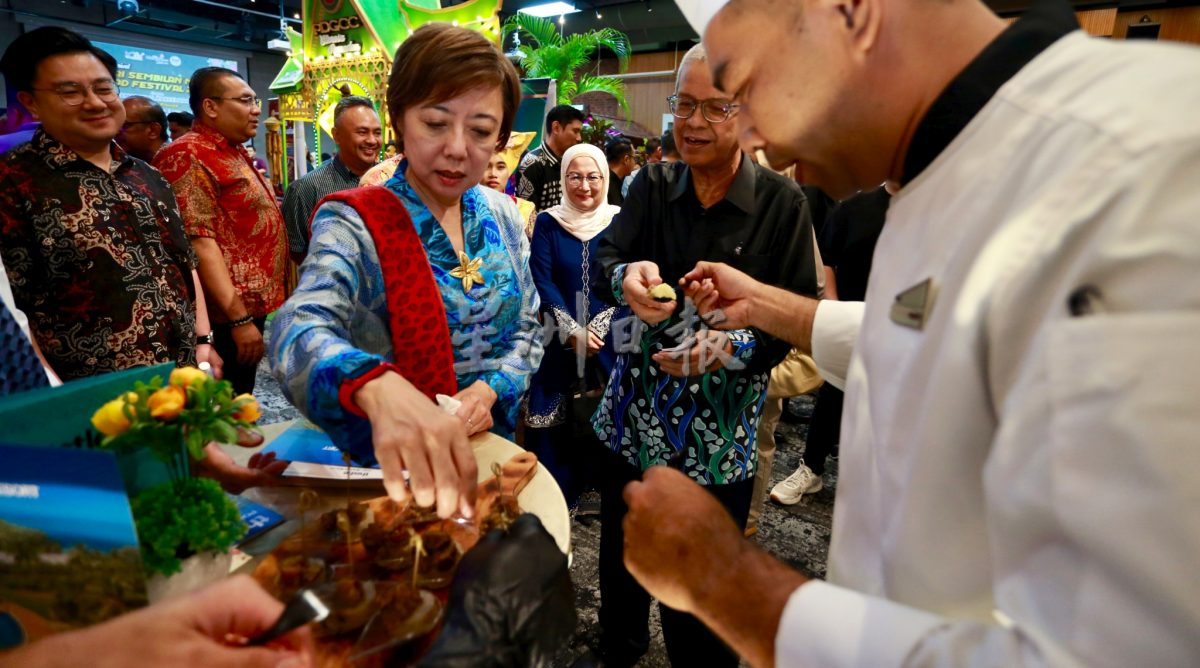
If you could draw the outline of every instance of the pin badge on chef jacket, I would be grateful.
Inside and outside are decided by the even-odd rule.
[[[897,294],[890,312],[890,319],[901,326],[922,330],[929,317],[936,297],[936,286],[932,278],[928,278],[923,281]]]

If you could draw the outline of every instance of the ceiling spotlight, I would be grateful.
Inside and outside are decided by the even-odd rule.
[[[580,11],[573,4],[569,4],[560,0],[533,5],[521,8],[516,11],[533,16],[546,18],[550,18]]]

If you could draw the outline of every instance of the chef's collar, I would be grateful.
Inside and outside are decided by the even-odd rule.
[[[1071,7],[1061,0],[1034,2],[1020,18],[1006,29],[954,78],[936,99],[916,128],[905,157],[901,183],[906,184],[920,174],[951,142],[982,109],[996,92],[1021,69],[1057,40],[1078,28],[1078,22]]]

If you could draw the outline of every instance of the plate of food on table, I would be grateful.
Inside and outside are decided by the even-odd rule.
[[[253,577],[271,594],[286,604],[305,590],[317,595],[329,612],[314,628],[318,666],[393,666],[414,664],[436,639],[450,586],[460,560],[489,530],[504,530],[524,512],[536,513],[565,554],[569,549],[569,520],[564,499],[552,477],[538,464],[536,456],[494,435],[484,434],[473,439],[480,470],[474,517],[440,518],[433,509],[417,507],[410,499],[399,503],[386,496],[370,498],[337,490],[298,490],[292,514],[297,530],[279,542],[254,568]]]

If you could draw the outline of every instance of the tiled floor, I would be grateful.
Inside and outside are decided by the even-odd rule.
[[[829,544],[832,508],[837,470],[836,461],[831,461],[824,478],[825,489],[794,506],[783,507],[768,500],[755,542],[793,566],[808,574],[823,577]],[[598,550],[601,527],[598,521],[575,521],[572,526],[572,544],[574,548],[572,578],[575,585],[579,620],[575,639],[558,654],[554,666],[569,667],[576,658],[595,647],[599,631],[597,616],[600,601],[597,581]],[[792,399],[790,409],[806,419],[802,424],[781,423],[778,429],[778,450],[771,483],[777,483],[791,473],[801,460],[812,402],[808,396]],[[267,374],[265,364],[260,369],[255,393],[263,409],[262,425],[298,417],[298,413],[283,396],[278,384]],[[649,667],[669,666],[656,611],[651,615],[651,648],[639,665]]]

